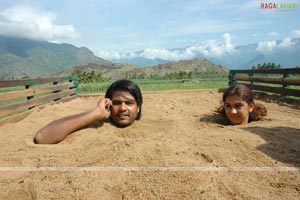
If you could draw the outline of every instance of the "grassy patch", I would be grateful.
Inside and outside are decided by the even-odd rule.
[[[154,91],[177,90],[184,90],[201,89],[205,89],[224,88],[228,87],[228,79],[226,78],[221,78],[217,79],[202,79],[180,80],[157,80],[139,79],[133,80],[134,82],[138,84],[142,91]],[[79,94],[92,93],[105,93],[106,89],[110,86],[113,81],[105,81],[107,82],[97,83],[91,83],[79,84],[78,91]]]

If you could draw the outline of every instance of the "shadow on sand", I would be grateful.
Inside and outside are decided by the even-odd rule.
[[[203,116],[202,115],[199,119],[199,121],[204,122],[210,123],[214,123],[225,126],[228,125],[230,125],[230,121],[226,118],[215,113],[211,113],[213,114],[207,114]]]
[[[258,135],[264,139],[268,143],[258,146],[257,149],[276,160],[286,163],[291,164],[295,166],[300,167],[300,129],[293,128],[289,127],[276,127],[272,128],[256,127],[248,127],[242,129]]]
[[[276,103],[281,106],[286,106],[295,109],[299,109],[300,107],[300,99],[298,98],[296,98],[281,96],[273,94],[268,94],[261,92],[257,92],[256,90],[255,95],[255,99],[257,99],[261,100],[265,102],[271,102]]]

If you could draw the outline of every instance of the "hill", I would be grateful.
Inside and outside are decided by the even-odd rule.
[[[93,71],[97,73],[101,73],[103,78],[108,79],[117,79],[128,78],[132,79],[139,78],[160,78],[164,77],[167,78],[171,78],[176,75],[181,74],[206,75],[210,74],[210,77],[215,76],[213,75],[227,74],[228,69],[219,65],[215,65],[209,61],[205,59],[195,59],[191,60],[186,60],[175,62],[171,62],[151,67],[143,67],[143,68],[128,64],[121,64],[113,63],[106,61],[96,61],[84,63],[72,68],[58,74],[56,75],[68,75],[73,74],[77,72],[83,73],[84,72],[89,72]]]
[[[190,77],[193,73],[195,75],[194,76],[198,74],[204,75],[205,74],[214,74],[227,73],[228,69],[220,65],[216,65],[209,61],[205,59],[201,59],[197,58],[199,59],[187,60],[183,60],[175,62],[170,62],[163,64],[158,65],[151,67],[137,68],[135,71],[131,70],[127,72],[127,76],[131,77],[132,78],[148,78],[150,77],[157,78],[161,77],[172,78],[180,73],[184,75],[185,74],[190,74]]]
[[[35,77],[43,75],[47,75],[70,68],[79,64],[86,61],[103,61],[103,59],[96,57],[93,52],[88,49],[84,47],[78,48],[70,44],[59,44],[42,41],[38,41],[26,39],[9,37],[0,36],[0,79],[18,79],[24,77],[24,76]]]
[[[63,76],[70,75],[80,72],[78,73],[89,72],[93,71],[96,73],[101,73],[102,76],[106,79],[119,79],[119,78],[124,76],[128,71],[133,71],[137,69],[138,67],[134,65],[130,64],[125,64],[113,63],[108,61],[102,60],[104,61],[96,61],[84,62],[74,67],[72,67],[64,71],[54,74],[57,76]]]

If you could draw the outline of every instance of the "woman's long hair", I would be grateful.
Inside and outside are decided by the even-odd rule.
[[[252,91],[250,88],[243,84],[235,84],[226,89],[227,90],[223,93],[223,97],[222,99],[224,104],[225,101],[228,96],[235,96],[235,95],[239,96],[245,101],[250,105],[252,103],[254,103],[254,96]],[[261,104],[255,104],[255,106],[253,110],[250,114],[249,119],[251,121],[257,121],[263,119],[267,114],[267,110],[265,106]],[[217,108],[216,112],[225,117],[226,117],[226,115],[224,105],[223,105]]]

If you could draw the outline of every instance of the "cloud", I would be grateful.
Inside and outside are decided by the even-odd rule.
[[[41,40],[52,41],[66,38],[71,39],[77,38],[79,35],[74,29],[73,25],[57,25],[53,23],[56,17],[53,13],[49,12],[45,12],[39,11],[30,6],[22,5],[17,5],[19,6],[12,7],[0,12],[0,34],[8,36],[20,37]]]
[[[278,44],[273,40],[274,41],[269,41],[259,42],[258,45],[256,49],[257,51],[265,53],[269,53],[276,49],[281,48],[287,48],[291,47],[297,43],[293,42],[291,38],[286,38],[283,40]]]
[[[224,45],[219,43],[215,40],[211,40],[207,42],[206,43],[206,44],[198,46],[193,46],[186,49],[185,54],[188,55],[194,55],[194,56],[198,53],[205,55],[203,56],[214,57],[221,57],[226,54],[231,54],[236,52],[235,46],[231,41],[231,35],[228,33],[226,33],[222,35],[225,41]]]
[[[278,46],[278,47],[283,48],[287,48],[292,46],[295,45],[295,42],[292,42],[290,38],[287,38],[283,40]]]
[[[96,55],[104,59],[110,60],[129,59],[136,58],[140,57],[150,59],[158,59],[156,58],[167,60],[173,60],[188,59],[188,57],[183,53],[178,52],[180,51],[171,51],[166,49],[152,48],[147,48],[142,51],[138,53],[134,52],[127,53],[113,52],[99,51]]]
[[[267,35],[271,37],[276,37],[280,35],[280,33],[276,32],[273,31],[273,32],[268,33]]]
[[[230,53],[235,52],[235,45],[232,44],[231,39],[231,35],[229,33],[225,33],[224,35],[223,33],[223,36],[225,40],[225,45],[223,49],[224,53]]]
[[[262,52],[267,52],[265,53],[269,52],[272,52],[273,50],[276,46],[276,41],[268,41],[264,42],[259,42],[257,47],[256,50]]]
[[[104,59],[112,60],[117,59],[127,59],[141,57],[149,59],[155,59],[172,60],[174,61],[186,59],[190,59],[194,58],[198,54],[202,54],[209,57],[221,57],[226,54],[231,54],[236,52],[235,45],[231,41],[231,36],[228,32],[222,35],[224,39],[224,44],[219,43],[215,40],[210,40],[206,42],[202,45],[194,46],[189,47],[183,50],[170,50],[162,48],[163,49],[155,48],[147,48],[141,52],[137,53],[123,53],[113,52],[111,53],[103,51],[97,53],[98,56]]]
[[[296,29],[292,31],[292,33],[293,37],[298,38],[300,37],[300,30],[299,30]]]
[[[132,52],[128,53],[112,52],[102,51],[100,51],[96,53],[96,55],[104,59],[110,60],[117,59],[130,59],[135,58],[139,56],[137,53]]]
[[[157,58],[167,60],[177,60],[185,57],[184,55],[177,51],[172,51],[165,49],[147,48],[138,56],[143,57],[150,59],[153,59]]]

